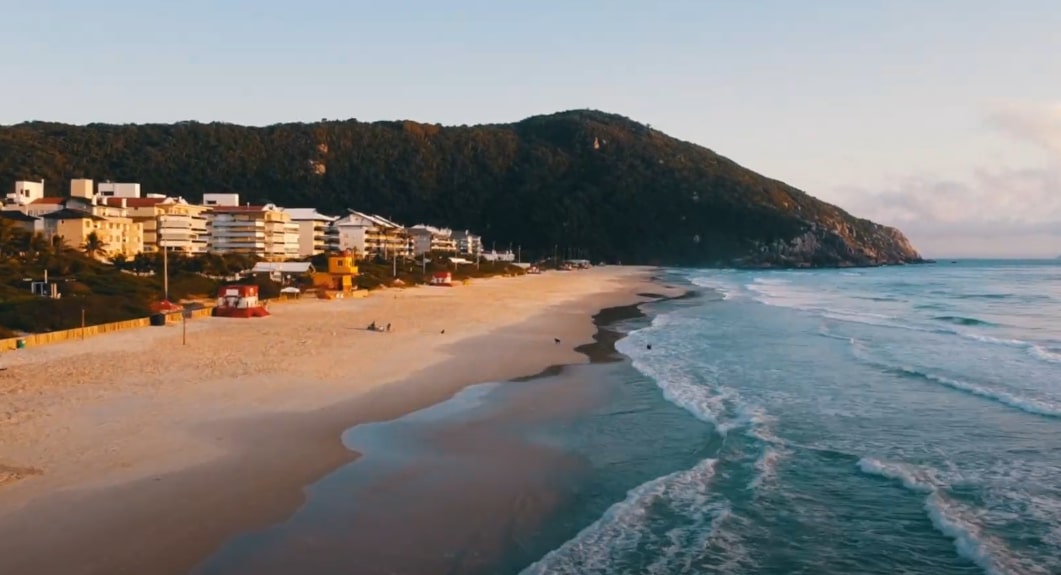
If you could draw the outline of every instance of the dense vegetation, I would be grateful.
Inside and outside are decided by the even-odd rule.
[[[175,194],[196,201],[203,192],[239,192],[245,200],[311,207],[338,214],[348,207],[374,212],[411,224],[422,222],[478,231],[500,248],[520,244],[527,255],[578,254],[589,258],[645,263],[769,265],[867,265],[916,261],[919,257],[898,232],[855,217],[780,182],[758,175],[707,149],[675,139],[623,117],[591,111],[571,111],[503,125],[449,127],[411,122],[362,123],[355,120],[273,125],[261,128],[188,122],[169,125],[67,125],[35,122],[0,128],[0,180],[45,179],[49,195],[61,195],[72,177],[141,182],[146,192]]]

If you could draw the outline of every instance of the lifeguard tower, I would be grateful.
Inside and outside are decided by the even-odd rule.
[[[269,316],[268,312],[258,297],[258,285],[230,285],[221,287],[218,294],[217,304],[212,313],[216,317],[226,317],[241,318],[262,317]]]
[[[341,298],[350,294],[356,289],[354,281],[359,272],[354,254],[349,249],[341,254],[329,255],[327,272],[315,272],[312,277],[314,286],[318,288],[319,297],[326,299],[332,299]]]

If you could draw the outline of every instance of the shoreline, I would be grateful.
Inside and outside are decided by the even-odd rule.
[[[603,309],[648,301],[641,293],[651,282],[648,269],[636,269],[610,278],[614,285],[537,308],[519,321],[505,324],[436,349],[421,367],[393,381],[385,380],[361,392],[314,409],[219,418],[195,425],[190,440],[203,444],[216,440],[218,453],[204,461],[150,473],[129,481],[104,482],[85,490],[78,483],[92,485],[91,479],[33,494],[32,483],[47,478],[47,474],[21,482],[32,496],[17,506],[17,489],[0,486],[0,571],[47,573],[185,573],[234,535],[282,520],[305,502],[303,488],[358,456],[341,444],[340,434],[356,424],[387,421],[448,399],[463,388],[479,382],[511,380],[546,366],[589,361],[572,344],[555,345],[550,338],[558,335],[574,344],[585,343],[597,329],[591,316]],[[468,357],[481,358],[483,348],[494,352],[494,359],[469,366]],[[121,554],[104,550],[123,548]]]
[[[621,364],[626,358],[614,345],[627,334],[614,327],[621,322],[648,316],[640,306],[686,296],[640,293],[641,301],[602,308],[591,317],[595,330],[591,341],[575,347],[585,361],[551,365],[535,374],[464,386],[448,399],[396,418],[353,426],[343,433],[344,444],[361,454],[305,488],[306,502],[282,522],[235,536],[193,569],[195,575],[254,573],[264,575],[298,572],[332,572],[357,563],[357,573],[492,573],[509,568],[514,545],[524,553],[527,539],[534,539],[569,497],[563,485],[586,471],[586,462],[553,447],[525,440],[516,429],[573,421],[588,411],[605,404],[613,384],[604,374],[613,372],[607,364]]]

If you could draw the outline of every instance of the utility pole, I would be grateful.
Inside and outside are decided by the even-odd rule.
[[[186,326],[186,322],[187,314],[186,310],[181,309],[182,323],[182,345],[186,345],[186,333],[187,335]]]
[[[163,242],[159,242],[163,254],[164,298],[162,298],[166,301],[168,301],[168,254]]]
[[[84,340],[85,338],[85,331],[86,323],[85,314],[86,310],[83,306],[81,309],[81,339]]]
[[[393,257],[392,269],[393,277],[397,277],[398,276],[397,271],[397,251],[395,251]]]

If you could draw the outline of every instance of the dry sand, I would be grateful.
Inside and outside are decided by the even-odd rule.
[[[184,573],[236,532],[282,519],[303,500],[300,489],[354,456],[340,444],[339,432],[356,423],[389,419],[449,397],[464,384],[529,375],[549,365],[585,361],[572,347],[590,341],[594,328],[589,316],[601,308],[640,301],[638,292],[651,290],[646,269],[609,267],[584,271],[477,281],[468,286],[381,291],[366,299],[300,302],[273,306],[271,317],[259,320],[205,319],[188,322],[188,345],[182,345],[180,326],[153,327],[3,354],[0,376],[0,573]],[[389,334],[364,330],[371,321],[394,326]]]

